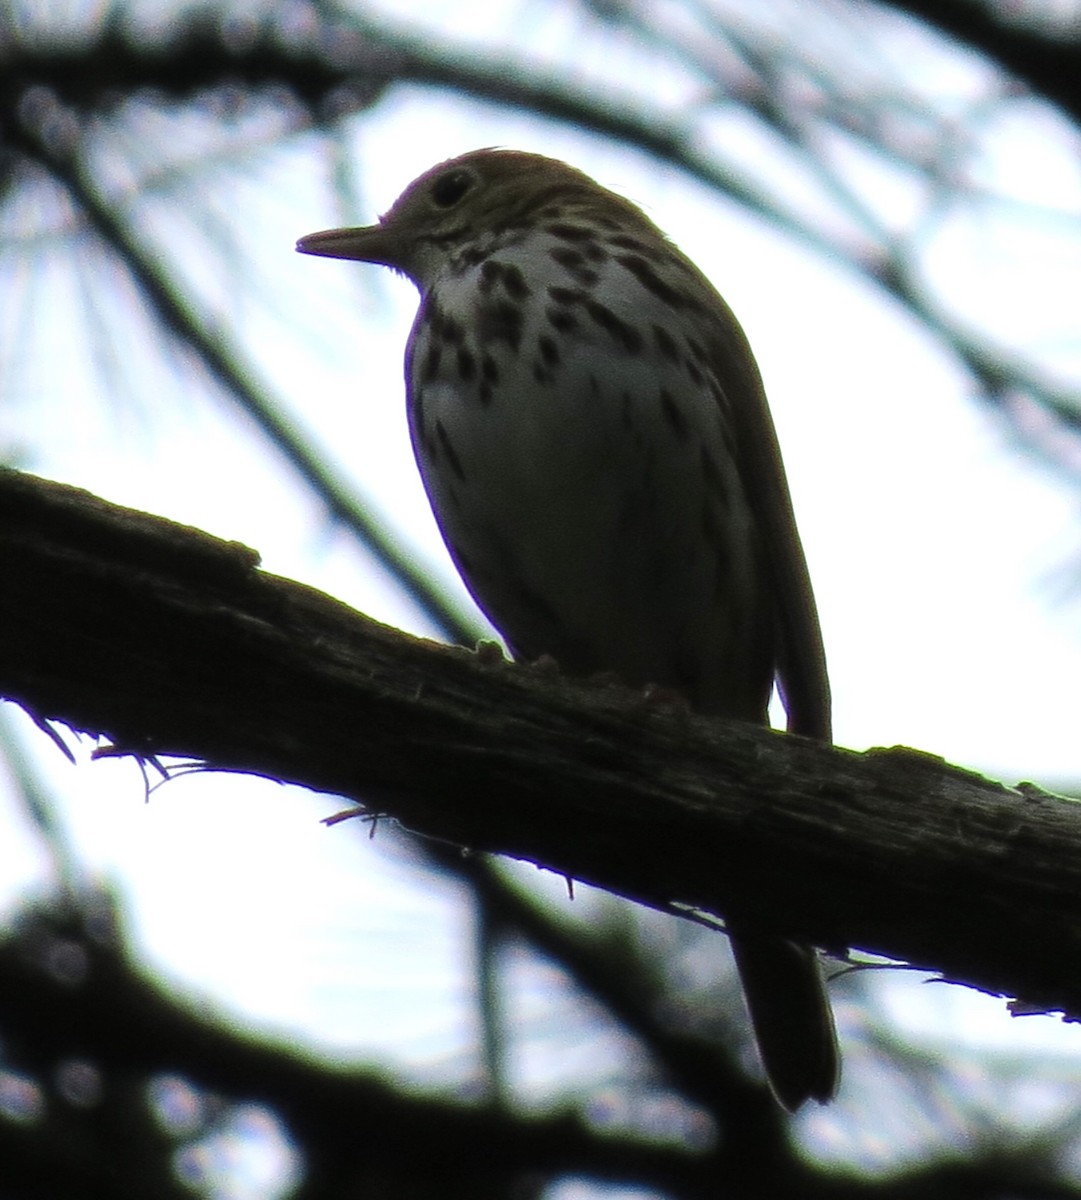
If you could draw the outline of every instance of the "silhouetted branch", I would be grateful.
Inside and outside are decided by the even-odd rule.
[[[5,1168],[5,1186],[27,1188],[18,1195],[189,1196],[173,1175],[167,1138],[148,1113],[148,1088],[153,1078],[173,1077],[224,1102],[265,1104],[283,1123],[305,1158],[297,1200],[341,1194],[406,1194],[408,1182],[454,1180],[462,1195],[499,1196],[520,1175],[576,1172],[611,1181],[650,1182],[689,1197],[702,1195],[718,1158],[603,1134],[569,1112],[529,1118],[494,1105],[456,1103],[441,1094],[423,1096],[403,1090],[371,1069],[337,1067],[267,1037],[245,1036],[146,976],[131,959],[107,908],[108,896],[91,895],[83,913],[71,906],[29,911],[18,920],[15,935],[0,940],[0,1023],[5,1035],[5,1069],[19,1069],[51,1091],[65,1063],[84,1063],[99,1078],[100,1098],[68,1112],[59,1096],[48,1095],[51,1120],[21,1126],[0,1120],[0,1152]],[[115,1153],[103,1135],[113,1109]],[[123,1105],[123,1123],[114,1113]],[[160,1174],[147,1176],[152,1163]]]
[[[1076,15],[1063,12],[1062,32],[1060,37],[1039,27],[1054,20],[1054,11],[1026,12],[1024,4],[1010,7],[964,0],[883,0],[886,4],[938,29],[975,51],[1021,81],[1035,93],[1057,106],[1076,124],[1081,125],[1081,41],[1077,36]]]
[[[1029,789],[1011,791],[923,754],[901,749],[859,755],[737,723],[701,719],[612,685],[586,684],[503,662],[501,656],[439,646],[381,626],[316,591],[258,571],[252,550],[31,477],[3,471],[0,484],[0,690],[39,717],[105,735],[123,752],[200,759],[215,769],[251,772],[346,796],[431,838],[528,860],[660,909],[747,917],[829,948],[861,947],[1044,1007],[1081,1015],[1081,877],[1081,806]]]

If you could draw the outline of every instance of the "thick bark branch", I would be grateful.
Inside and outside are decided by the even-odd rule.
[[[0,692],[41,718],[104,735],[124,751],[201,759],[215,769],[251,772],[347,796],[427,836],[530,861],[654,906],[749,917],[828,948],[861,947],[1042,1007],[1081,1014],[1081,805],[1029,789],[1012,790],[904,748],[856,754],[742,724],[709,720],[653,703],[620,687],[579,683],[487,655],[441,646],[387,628],[304,586],[260,572],[254,552],[161,519],[115,507],[83,492],[10,471],[0,473]]]

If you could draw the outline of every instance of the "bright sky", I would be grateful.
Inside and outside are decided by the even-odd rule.
[[[852,748],[906,743],[1007,780],[1081,781],[1076,679],[1081,678],[1081,603],[1057,582],[1081,540],[1075,497],[1015,451],[970,395],[960,371],[903,312],[811,252],[654,163],[554,126],[417,90],[394,94],[352,127],[348,153],[359,183],[360,221],[386,209],[404,185],[434,162],[480,145],[506,145],[565,158],[642,205],[720,287],[746,327],[766,379],[821,610],[833,680],[837,741]],[[340,805],[254,780],[190,777],[167,785],[145,805],[139,772],[129,763],[65,764],[42,736],[30,733],[76,845],[97,870],[122,883],[140,944],[184,986],[276,1028],[305,1028],[320,1044],[393,1062],[403,1071],[453,1080],[467,1075],[476,1036],[467,932],[452,886],[409,870],[384,832],[375,848],[350,824],[328,832],[317,820]],[[400,360],[416,301],[412,286],[375,268],[300,257],[291,249],[297,235],[343,222],[327,190],[329,164],[313,134],[256,154],[241,170],[206,174],[206,211],[179,215],[162,200],[143,211],[148,235],[185,246],[184,265],[229,332],[241,331],[251,363],[330,456],[449,583],[454,579],[415,473],[405,427]],[[0,434],[28,447],[27,468],[257,547],[269,569],[323,588],[377,617],[426,633],[423,622],[306,499],[296,496],[289,473],[177,362],[129,377],[126,391],[104,386],[68,307],[125,285],[72,267],[70,242],[56,246],[49,275],[27,292],[29,345]],[[1047,226],[987,209],[970,219],[939,213],[928,272],[951,272],[951,301],[978,323],[1018,328],[1078,378],[1076,338],[1054,314],[1073,311],[1081,251],[1052,240]],[[1032,196],[1081,213],[1081,178],[1066,135],[1048,114],[1018,103],[987,142],[987,181],[1021,180]],[[96,354],[152,360],[158,335],[124,315],[103,315]],[[564,1024],[568,1059],[597,1037],[594,1023],[552,996],[544,969],[533,965],[530,985]],[[4,849],[8,904],[43,869],[29,834]],[[886,212],[912,203],[902,182],[868,171]],[[976,1000],[995,1041],[1017,1030],[993,1002]],[[555,22],[538,34],[537,48],[560,53],[576,31]],[[77,375],[57,366],[57,350],[74,342]],[[658,75],[677,105],[686,82]],[[944,1019],[947,1029],[965,1025],[963,1011],[950,1007]],[[743,133],[725,129],[734,149]]]

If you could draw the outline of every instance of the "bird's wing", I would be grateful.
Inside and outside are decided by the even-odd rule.
[[[763,383],[747,339],[728,306],[720,301],[729,320],[713,330],[711,351],[716,357],[717,377],[725,391],[733,423],[746,495],[758,522],[765,557],[771,577],[777,622],[776,679],[786,710],[788,732],[827,741],[831,740],[831,702],[824,648],[813,590],[796,522],[775,428],[767,403]]]

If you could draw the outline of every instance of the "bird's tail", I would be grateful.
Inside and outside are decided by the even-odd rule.
[[[822,973],[814,951],[810,947],[741,926],[730,930],[731,943],[766,1076],[781,1105],[793,1112],[808,1098],[824,1103],[834,1096],[839,1080],[840,1064],[835,1027]]]

